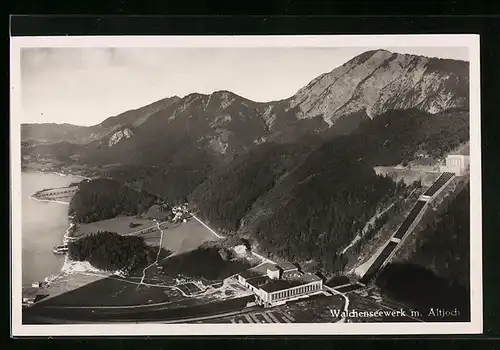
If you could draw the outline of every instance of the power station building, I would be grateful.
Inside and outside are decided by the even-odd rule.
[[[469,156],[465,155],[448,155],[445,161],[445,165],[440,167],[440,171],[444,173],[444,172],[448,172],[453,173],[458,176],[464,175],[466,171],[469,166],[470,161]]]
[[[258,303],[267,307],[285,303],[287,301],[300,298],[319,293],[323,290],[323,280],[315,274],[301,272],[295,265],[289,263],[277,264],[266,263],[257,267],[250,269],[244,271],[238,275],[238,282],[254,292]]]

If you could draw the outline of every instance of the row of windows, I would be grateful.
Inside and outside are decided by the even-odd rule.
[[[310,292],[315,291],[319,289],[319,285],[315,284],[316,285],[308,285],[294,289],[282,291],[277,293],[271,294],[271,300],[276,300],[280,299],[294,296],[299,295]]]

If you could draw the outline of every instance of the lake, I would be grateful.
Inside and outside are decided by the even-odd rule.
[[[60,273],[64,260],[64,255],[55,255],[52,251],[54,246],[62,244],[65,232],[69,225],[68,214],[68,205],[54,202],[42,202],[31,199],[30,196],[37,191],[50,188],[64,187],[73,182],[81,181],[81,178],[46,173],[22,172],[22,186],[21,191],[22,199],[22,285],[30,284],[35,281],[43,281],[45,277]]]

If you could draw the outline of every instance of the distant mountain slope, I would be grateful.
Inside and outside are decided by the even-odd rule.
[[[64,124],[48,123],[30,123],[21,125],[21,139],[24,141],[47,142],[58,142],[63,141],[77,143],[80,138],[87,133],[87,127],[74,125],[65,123]]]
[[[114,131],[124,127],[136,127],[143,123],[151,115],[177,101],[179,97],[176,96],[163,99],[138,109],[128,111],[113,117],[108,118],[101,123],[88,127],[69,124],[42,123],[40,124],[21,124],[21,137],[22,141],[54,142],[64,141],[79,144],[84,144],[107,136]]]
[[[468,107],[468,62],[447,60],[376,50],[366,52],[327,73],[316,78],[288,99],[262,103],[252,101],[228,91],[217,91],[209,95],[194,93],[182,98],[176,96],[158,101],[150,105],[109,118],[97,125],[89,127],[47,124],[28,124],[22,126],[22,140],[64,141],[81,144],[88,144],[81,152],[89,153],[88,161],[102,162],[119,161],[124,153],[128,161],[143,159],[147,162],[152,158],[169,157],[174,144],[184,148],[189,143],[192,147],[206,150],[225,157],[247,150],[264,141],[285,142],[293,141],[305,133],[330,132],[340,134],[346,134],[356,129],[361,122],[390,110],[401,109],[417,109],[431,113],[437,113],[450,109]],[[127,142],[110,142],[111,139],[121,141]],[[127,133],[134,137],[123,137]]]

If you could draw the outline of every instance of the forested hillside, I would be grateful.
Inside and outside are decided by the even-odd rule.
[[[265,143],[247,153],[239,156],[228,165],[216,171],[193,192],[190,197],[190,202],[194,203],[202,213],[205,220],[219,228],[233,231],[238,229],[240,221],[250,208],[257,198],[273,188],[281,178],[303,161],[305,157],[317,144],[319,140],[303,139],[301,143],[285,144]]]
[[[377,176],[373,170],[375,165],[393,165],[414,159],[416,153],[424,152],[434,157],[440,156],[468,138],[468,112],[458,110],[434,115],[417,110],[403,111],[388,111],[375,119],[363,122],[357,130],[347,135],[333,136],[321,146],[276,145],[271,143],[256,149],[218,171],[195,190],[191,198],[203,218],[216,226],[256,239],[263,250],[290,260],[315,260],[329,270],[341,269],[342,265],[337,253],[350,242],[357,232],[374,213],[378,204],[396,194],[397,186],[388,178]]]
[[[79,189],[71,200],[69,210],[69,214],[73,216],[75,221],[81,223],[85,223],[108,219],[121,215],[133,215],[141,213],[149,208],[156,201],[156,197],[143,191],[137,191],[121,184],[120,182],[108,179],[95,179],[97,180],[84,181],[79,185]]]
[[[219,167],[219,162],[206,152],[199,150],[190,154],[185,153],[168,161],[164,164],[160,163],[156,165],[148,166],[132,166],[128,165],[111,167],[103,171],[104,176],[130,185],[137,189],[152,193],[162,198],[170,203],[184,203],[191,192],[201,183],[206,180],[211,171]]]
[[[341,261],[336,262],[339,250],[350,243],[357,232],[374,213],[377,206],[384,196],[394,194],[397,185],[390,179],[375,175],[373,170],[355,162],[347,162],[343,159],[332,157],[338,162],[328,162],[329,169],[319,170],[288,190],[287,197],[284,201],[271,202],[269,206],[274,214],[269,219],[261,221],[256,227],[255,235],[261,247],[291,261],[303,261],[312,259],[323,264],[327,270],[342,269]]]

